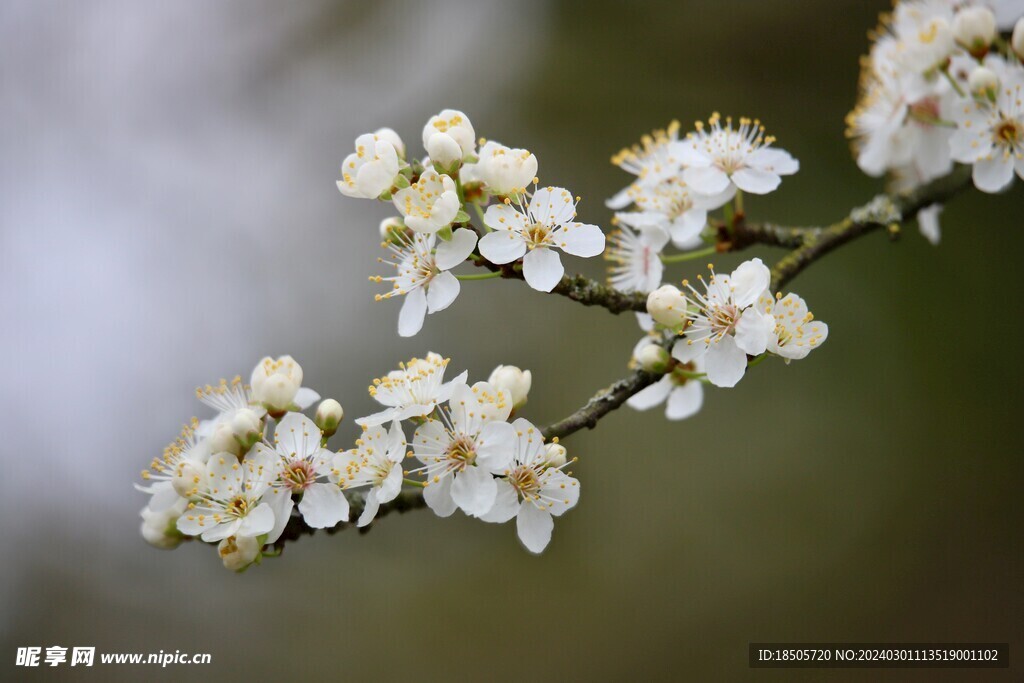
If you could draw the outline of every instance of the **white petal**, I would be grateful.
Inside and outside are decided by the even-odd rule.
[[[977,162],[973,169],[973,179],[976,187],[980,190],[990,193],[998,192],[1007,186],[1013,180],[1013,162],[1012,157],[1004,155],[997,150],[992,159],[985,159]]]
[[[529,206],[529,212],[534,219],[548,225],[562,225],[571,221],[575,218],[576,213],[572,195],[566,189],[557,187],[544,187],[537,190],[531,199]]]
[[[647,410],[664,402],[671,392],[674,385],[670,377],[666,375],[656,382],[643,389],[635,394],[627,400],[627,405],[636,410]]]
[[[458,508],[452,498],[451,493],[452,477],[448,476],[436,483],[430,482],[424,488],[423,493],[425,501],[432,511],[439,517],[448,517]]]
[[[674,245],[679,248],[683,248],[691,243],[694,239],[700,235],[707,223],[707,210],[695,208],[684,212],[681,216],[671,223],[670,227],[672,240]]]
[[[759,257],[740,264],[732,273],[729,279],[729,284],[732,290],[732,300],[738,307],[743,308],[752,305],[769,286],[771,278],[770,271],[763,263]]]
[[[427,311],[426,294],[420,286],[411,291],[405,296],[402,308],[399,315],[398,328],[399,335],[403,337],[412,337],[421,330]]]
[[[530,503],[521,506],[517,519],[517,533],[521,541],[529,551],[536,554],[542,552],[550,541],[554,524],[551,514],[546,511],[540,510]]]
[[[449,270],[464,262],[472,252],[477,243],[477,234],[471,230],[464,228],[454,230],[451,241],[440,241],[437,247],[435,255],[435,265],[441,270]]]
[[[681,420],[692,416],[700,410],[703,400],[703,387],[700,382],[691,380],[673,390],[669,396],[666,408],[666,417],[671,420]]]
[[[240,535],[253,537],[269,533],[274,527],[275,520],[273,510],[266,502],[258,504],[256,508],[250,511],[243,519],[237,530]]]
[[[469,467],[463,471],[456,474],[451,486],[451,496],[454,502],[467,514],[478,517],[489,512],[495,501],[497,493],[497,486],[494,478],[489,472],[480,467]]]
[[[483,426],[478,435],[477,462],[479,467],[499,475],[510,466],[513,455],[513,447],[516,441],[516,432],[512,425],[505,422],[493,421]]]
[[[573,255],[586,258],[596,256],[602,253],[605,248],[605,236],[598,226],[587,224],[575,224],[571,223],[566,225],[554,235],[555,241],[562,250]]]
[[[526,244],[521,235],[517,232],[497,230],[486,235],[479,242],[480,252],[484,257],[493,263],[500,265],[512,262],[522,257],[526,251]]]
[[[778,148],[768,147],[759,149],[747,156],[746,165],[752,168],[768,171],[778,175],[790,175],[796,173],[799,169],[799,162],[786,151]]]
[[[762,313],[751,307],[744,311],[736,325],[735,334],[735,344],[744,352],[753,356],[761,355],[767,348],[768,341],[775,324],[774,318],[770,315]]]
[[[687,185],[694,191],[706,195],[715,195],[727,190],[730,185],[729,177],[717,167],[694,167],[686,168],[683,173],[683,178]]]
[[[433,277],[426,287],[426,293],[427,309],[430,314],[443,310],[452,304],[460,292],[461,286],[457,278],[451,272],[445,271]]]
[[[273,487],[264,495],[263,500],[269,504],[273,512],[275,520],[274,526],[267,536],[267,543],[272,543],[276,541],[283,532],[291,516],[292,511],[294,507],[294,502],[291,496],[290,490],[283,488]]]
[[[320,395],[313,389],[306,387],[300,387],[297,392],[293,400],[293,401],[300,409],[305,410],[321,399]]]
[[[943,208],[942,204],[933,204],[917,212],[917,219],[920,232],[933,245],[939,245],[941,234],[939,216]]]
[[[672,356],[681,362],[686,363],[693,361],[705,354],[707,348],[704,342],[692,342],[684,337],[677,340],[674,344],[671,353]]]
[[[326,528],[333,527],[342,521],[347,521],[349,516],[349,504],[341,489],[336,484],[324,483],[315,483],[305,490],[301,500],[298,505],[299,511],[307,525],[313,528]]]
[[[217,498],[229,498],[236,494],[241,492],[244,472],[237,459],[233,454],[227,453],[213,454],[207,464],[207,489]]]
[[[396,463],[392,468],[388,475],[381,484],[375,495],[376,498],[382,503],[386,503],[395,499],[400,492],[403,479],[403,470],[401,464]]]
[[[527,227],[527,220],[525,215],[508,205],[502,203],[490,206],[485,213],[484,218],[484,222],[485,226],[497,231],[507,231],[520,232]]]
[[[274,432],[278,452],[288,457],[305,458],[319,451],[322,433],[316,425],[310,418],[299,412],[290,412],[281,419]]]
[[[620,191],[610,198],[605,201],[606,207],[612,210],[619,210],[625,208],[633,202],[630,192],[632,185]]]
[[[545,474],[541,488],[540,494],[544,497],[548,512],[555,516],[560,516],[576,505],[579,499],[580,491],[579,481],[558,470],[548,470]]]
[[[531,287],[539,291],[548,292],[554,289],[561,279],[564,273],[564,268],[557,252],[546,248],[535,248],[526,255],[523,260],[523,274],[526,281]]]
[[[762,195],[769,193],[778,187],[781,182],[781,178],[777,174],[767,171],[750,168],[743,168],[732,174],[731,179],[739,189],[749,193]]]
[[[717,343],[711,345],[705,356],[707,378],[713,384],[720,387],[728,388],[736,385],[745,373],[747,362],[746,354],[736,345],[732,337],[727,336]]]
[[[371,489],[366,495],[363,510],[357,521],[357,527],[364,527],[370,523],[375,517],[379,509],[380,503],[378,499],[376,489]]]
[[[497,493],[495,502],[490,511],[480,517],[484,521],[494,523],[504,523],[516,516],[520,508],[520,501],[514,487],[504,479],[496,480],[497,488]]]

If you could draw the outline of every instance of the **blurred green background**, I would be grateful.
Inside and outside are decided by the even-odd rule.
[[[825,258],[791,284],[830,327],[829,342],[804,362],[761,364],[735,390],[709,390],[701,414],[681,424],[625,409],[566,441],[583,487],[580,505],[558,521],[548,552],[533,558],[519,547],[513,528],[419,512],[385,518],[368,533],[306,538],[242,577],[223,571],[213,550],[190,543],[171,553],[148,548],[137,534],[135,475],[194,410],[190,389],[222,375],[245,374],[262,354],[292,353],[304,366],[308,385],[340,399],[351,417],[371,411],[366,382],[408,357],[436,349],[479,380],[500,362],[532,369],[535,383],[524,416],[540,424],[558,419],[621,375],[639,332],[631,316],[616,317],[505,281],[465,282],[461,298],[410,340],[394,335],[398,303],[372,304],[378,223],[388,208],[339,196],[332,181],[356,134],[389,124],[419,153],[422,122],[445,106],[465,110],[480,135],[537,153],[541,179],[581,194],[580,218],[608,227],[603,200],[629,181],[607,158],[652,128],[724,114],[757,116],[803,166],[772,195],[747,201],[750,217],[797,225],[830,222],[882,189],[853,165],[842,119],[855,100],[859,58],[884,1],[416,3],[380,0],[372,3],[184,3],[171,14],[154,3],[53,4],[46,12],[27,4],[4,14],[5,73],[19,78],[3,95],[7,135],[21,159],[4,161],[5,197],[36,218],[3,227],[9,268],[53,268],[94,259],[81,277],[60,279],[60,298],[38,279],[3,288],[14,351],[41,349],[19,376],[29,396],[9,385],[4,397],[11,474],[4,486],[5,588],[1,659],[9,668],[18,645],[94,645],[101,651],[211,652],[212,667],[102,667],[7,675],[95,680],[594,680],[1011,680],[1021,671],[749,670],[748,641],[1010,641],[1011,661],[1020,662],[1022,614],[1020,304],[1021,188],[996,197],[971,192],[947,206],[942,244],[934,249],[909,225],[898,243],[874,234]],[[54,437],[47,400],[64,383],[83,425]],[[68,239],[27,242],[55,211]],[[105,260],[125,281],[94,294]],[[117,241],[107,256],[79,248],[107,236]],[[600,277],[603,263],[570,259],[569,267]],[[346,448],[357,430],[349,421],[331,445]],[[37,186],[53,176],[63,181],[57,199]],[[64,328],[64,314],[88,316],[77,329]],[[667,278],[692,276],[695,267],[671,266]],[[77,191],[83,212],[60,205]],[[52,373],[64,361],[83,376]],[[55,170],[73,160],[74,178]],[[721,271],[742,258],[717,259]]]

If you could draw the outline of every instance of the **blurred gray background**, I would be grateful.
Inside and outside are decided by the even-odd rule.
[[[682,424],[625,410],[567,441],[584,489],[580,505],[558,522],[549,551],[537,559],[519,548],[513,529],[421,512],[386,518],[369,533],[307,538],[242,577],[224,571],[212,549],[189,544],[169,553],[148,547],[139,536],[137,474],[199,407],[194,386],[249,371],[261,355],[291,353],[304,365],[308,385],[341,401],[351,417],[371,411],[365,384],[400,360],[436,349],[481,380],[498,363],[515,363],[535,373],[527,417],[542,424],[562,416],[622,374],[637,333],[634,323],[505,281],[465,282],[463,296],[412,340],[394,334],[399,302],[373,303],[379,223],[388,207],[340,196],[333,183],[356,135],[388,124],[419,152],[419,132],[426,118],[447,106],[467,111],[480,135],[536,152],[542,180],[582,194],[581,219],[608,226],[603,200],[628,182],[608,156],[676,116],[687,124],[713,111],[758,116],[803,165],[775,194],[747,202],[751,217],[800,224],[833,220],[881,188],[856,170],[843,136],[843,116],[854,102],[859,56],[885,0],[633,3],[475,0],[343,2],[8,2],[0,6],[0,213],[0,350],[3,354],[0,607],[0,663],[11,677],[17,645],[95,645],[99,651],[210,651],[212,668],[100,667],[30,674],[83,680],[316,680],[358,677],[370,680],[1008,680],[1020,671],[749,671],[749,641],[1009,641],[1019,663],[1022,628],[1020,306],[1021,188],[996,198],[972,193],[946,208],[942,246],[933,249],[911,227],[896,245],[877,234],[827,257],[792,284],[832,330],[828,343],[804,362],[762,364],[735,389],[709,391],[702,414]],[[603,263],[570,259],[569,268],[600,276]],[[349,421],[332,444],[346,448],[356,429]],[[673,266],[673,280],[694,270]],[[723,271],[741,258],[718,259]]]

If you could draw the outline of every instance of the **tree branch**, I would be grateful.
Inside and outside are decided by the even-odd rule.
[[[542,434],[546,439],[566,437],[584,428],[593,429],[598,421],[608,413],[618,408],[632,396],[660,379],[661,375],[637,370],[627,377],[616,382],[593,397],[582,407],[567,417],[543,429]]]

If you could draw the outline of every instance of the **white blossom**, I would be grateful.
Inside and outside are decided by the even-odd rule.
[[[147,508],[154,513],[162,513],[177,504],[181,499],[196,498],[205,484],[206,464],[210,456],[210,447],[209,440],[200,438],[196,433],[199,425],[198,419],[193,418],[191,423],[183,427],[180,436],[172,443],[165,448],[160,456],[153,459],[149,469],[142,472],[142,477],[146,485],[136,485],[137,489],[152,496]]]
[[[448,307],[455,301],[461,289],[458,279],[449,271],[464,262],[473,251],[477,243],[477,235],[466,227],[454,230],[451,240],[438,242],[436,234],[415,233],[408,235],[399,232],[392,241],[385,242],[381,245],[391,253],[393,260],[378,259],[382,263],[386,263],[397,269],[394,276],[374,276],[369,279],[379,283],[387,281],[391,283],[391,290],[374,298],[379,301],[397,296],[405,296],[398,322],[398,333],[404,337],[413,336],[419,332],[428,313],[435,313]]]
[[[657,288],[661,281],[664,269],[661,259],[661,253],[669,241],[669,235],[656,221],[649,226],[640,221],[640,226],[635,232],[633,227],[636,214],[617,213],[617,228],[609,233],[604,258],[612,264],[608,268],[609,274],[608,281],[610,285],[624,292],[638,292],[647,293]]]
[[[197,502],[189,503],[188,509],[179,517],[177,524],[179,530],[186,535],[197,536],[208,542],[218,541],[233,535],[255,537],[268,533],[267,544],[277,539],[271,532],[275,527],[275,516],[270,504],[263,499],[270,488],[270,482],[276,471],[275,463],[268,453],[255,451],[249,453],[241,463],[232,453],[213,454],[207,464],[206,484]]]
[[[551,453],[546,446],[539,429],[521,417],[513,422],[514,440],[511,459],[502,477],[495,481],[497,489],[493,508],[481,517],[486,522],[503,523],[515,517],[518,537],[525,547],[532,553],[541,553],[550,541],[554,524],[553,517],[560,516],[578,503],[580,489],[578,480],[564,473],[560,468],[566,465],[564,452],[560,453],[562,463],[558,466],[551,466]]]
[[[679,140],[678,136],[680,125],[678,121],[672,121],[666,129],[654,130],[652,134],[643,136],[640,144],[623,149],[610,159],[613,164],[638,177],[635,182],[606,201],[608,208],[615,210],[623,209],[635,200],[635,195],[647,188],[655,187],[679,174],[685,152],[685,143]]]
[[[430,351],[424,359],[414,358],[399,365],[399,369],[373,380],[368,392],[379,403],[386,406],[386,410],[355,420],[360,426],[374,426],[395,420],[424,417],[432,413],[439,404],[449,400],[456,386],[465,384],[468,373],[464,371],[449,382],[444,382],[444,375],[450,360]]]
[[[454,180],[431,169],[426,169],[416,181],[393,195],[393,204],[403,216],[405,225],[411,230],[418,233],[434,233],[450,225],[456,217],[461,207]]]
[[[523,276],[530,286],[540,291],[549,292],[559,283],[565,271],[555,248],[580,257],[592,257],[604,252],[605,238],[599,227],[574,221],[576,214],[576,205],[571,194],[563,188],[547,187],[535,191],[527,207],[520,201],[515,208],[508,199],[506,203],[489,206],[483,220],[493,231],[482,237],[479,245],[481,254],[494,264],[506,264],[523,257]]]
[[[349,504],[338,484],[330,482],[331,467],[335,454],[322,446],[322,433],[311,419],[301,413],[289,412],[276,426],[272,446],[265,443],[256,443],[254,449],[256,454],[272,464],[271,489],[267,495],[277,521],[276,535],[280,534],[294,507],[293,495],[302,495],[298,508],[306,524],[313,528],[329,528],[349,519]]]
[[[358,527],[366,526],[375,518],[380,505],[395,500],[401,489],[403,478],[402,462],[406,454],[406,440],[399,421],[393,421],[390,428],[386,430],[383,426],[363,427],[363,433],[356,443],[356,448],[337,454],[333,461],[331,480],[346,489],[370,486],[366,494],[363,511],[357,522]]]
[[[792,293],[774,298],[766,291],[759,300],[759,306],[774,321],[774,327],[768,341],[767,350],[772,353],[781,357],[787,362],[805,358],[810,352],[825,342],[829,329],[825,323],[814,320],[813,314],[809,311],[805,301],[799,296]]]
[[[225,568],[231,571],[240,572],[245,570],[260,556],[262,545],[256,538],[243,536],[231,536],[220,541],[218,545],[218,553]]]
[[[177,530],[177,520],[187,507],[188,500],[178,497],[171,506],[157,510],[150,503],[139,512],[143,520],[140,528],[140,532],[146,542],[155,547],[163,549],[172,549],[178,546],[184,539],[183,535]]]
[[[429,119],[423,130],[423,145],[433,160],[448,166],[452,161],[464,159],[473,155],[476,150],[476,137],[472,124],[467,116],[462,111],[446,109]],[[452,144],[456,147],[460,155],[454,159],[443,159],[434,157],[436,152],[442,152],[445,156],[454,155]]]
[[[341,167],[341,179],[337,181],[337,187],[342,194],[350,197],[375,199],[391,188],[402,167],[401,156],[405,151],[400,139],[391,129],[381,129],[375,133],[360,135],[355,142],[355,152],[347,156]]]
[[[703,244],[700,235],[707,223],[708,212],[720,208],[734,198],[736,189],[732,184],[724,191],[715,195],[706,195],[694,192],[679,178],[673,178],[656,186],[647,188],[639,186],[629,193],[640,212],[616,215],[630,221],[633,228],[657,225],[670,234],[674,247],[685,250],[697,248]]]
[[[694,415],[702,408],[704,391],[701,381],[692,375],[704,373],[704,355],[698,352],[700,347],[688,345],[685,339],[679,339],[673,346],[672,356],[679,362],[673,369],[656,382],[638,392],[627,400],[627,405],[637,410],[647,410],[664,403],[666,404],[665,415],[670,420],[682,420]],[[658,349],[664,352],[657,339],[649,336],[642,339],[638,349],[633,352],[639,362],[639,356],[649,349]]]
[[[424,466],[414,471],[423,473],[426,478],[424,496],[427,505],[440,517],[450,516],[458,506],[468,515],[479,517],[489,512],[494,504],[498,489],[493,475],[504,473],[511,460],[515,431],[506,421],[513,407],[508,391],[500,390],[485,382],[479,382],[470,387],[463,383],[455,386],[446,408],[439,409],[439,417],[430,417],[416,430],[413,440],[413,454]]]
[[[719,387],[732,387],[744,376],[747,365],[747,354],[758,356],[766,351],[773,324],[771,318],[753,306],[770,283],[770,272],[758,257],[740,265],[729,275],[718,275],[712,269],[709,278],[697,277],[706,291],[700,292],[684,280],[683,284],[689,291],[688,300],[690,308],[684,342],[694,350],[693,355],[674,349],[677,358],[681,356],[693,360],[703,354],[708,380]]]
[[[498,365],[491,373],[487,381],[498,390],[506,390],[511,398],[514,408],[517,409],[525,405],[532,383],[532,373],[528,370],[524,370],[512,365]]]
[[[478,162],[475,166],[475,178],[483,182],[488,191],[495,195],[505,196],[525,193],[527,187],[534,181],[538,168],[538,162],[535,155],[524,149],[512,149],[493,141],[487,141],[481,149]]]
[[[646,304],[647,312],[654,321],[669,328],[677,329],[688,319],[688,308],[689,302],[685,294],[674,285],[664,285],[649,293]],[[653,329],[653,325],[649,328],[644,326],[645,320],[641,319],[641,325],[646,330]]]
[[[773,137],[764,135],[765,128],[758,120],[740,119],[738,128],[734,128],[731,117],[726,118],[723,128],[720,115],[716,111],[709,120],[710,130],[700,122],[696,122],[696,132],[688,134],[683,161],[685,167],[682,176],[689,188],[703,195],[714,196],[735,188],[754,194],[766,194],[777,188],[783,176],[798,172],[799,164],[788,152],[770,146],[774,141]]]
[[[314,390],[302,387],[303,373],[301,366],[288,354],[275,359],[268,356],[263,358],[253,370],[250,381],[252,401],[272,412],[278,412],[297,408],[303,411],[321,398]]]
[[[1024,69],[1018,68],[1015,74],[1003,81],[995,102],[977,101],[964,101],[954,112],[953,117],[958,126],[950,141],[953,158],[958,162],[973,164],[973,178],[975,186],[981,191],[993,193],[1002,190],[1012,183],[1014,172],[1024,179],[1024,96]]]
[[[997,35],[996,19],[992,11],[988,8],[981,6],[963,7],[956,12],[951,25],[951,29],[954,40],[962,47],[971,53],[983,55]]]

